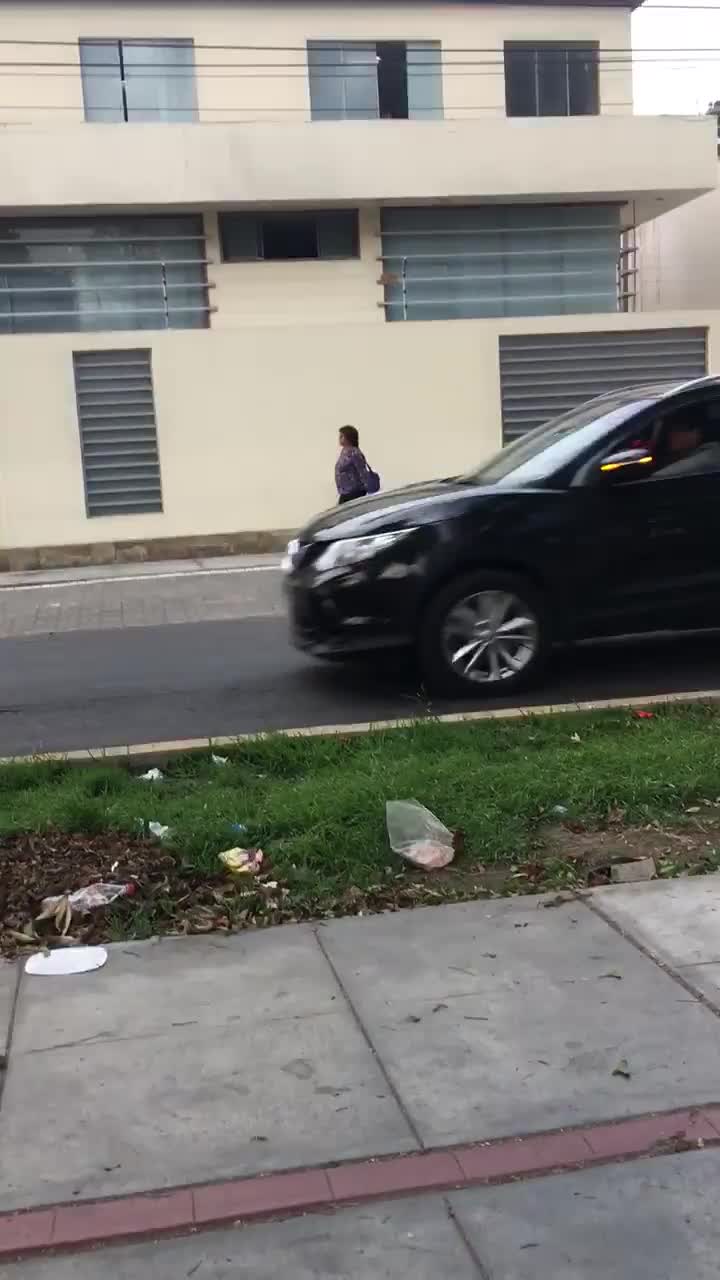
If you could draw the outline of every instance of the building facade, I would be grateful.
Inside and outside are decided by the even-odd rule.
[[[661,311],[674,308],[710,310],[720,308],[720,186],[710,193],[661,215],[638,228],[636,239],[638,291],[642,309],[646,311]]]
[[[332,475],[338,425],[354,423],[385,487],[466,469],[511,437],[608,387],[643,379],[704,373],[720,333],[720,311],[660,308],[646,315],[636,283],[634,228],[711,192],[717,182],[715,120],[633,116],[629,5],[353,1],[253,3],[249,0],[76,2],[0,3],[0,564],[13,567],[271,546],[334,498]]]

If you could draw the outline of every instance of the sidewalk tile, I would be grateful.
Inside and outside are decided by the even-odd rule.
[[[4,1169],[3,1208],[131,1194],[405,1151],[417,1145],[309,927],[287,928],[222,938],[198,938],[112,946],[104,969],[63,980],[62,987],[39,979],[24,982],[0,1121],[0,1144],[14,1155]]]
[[[62,1206],[57,1209],[52,1237],[52,1245],[84,1245],[109,1239],[164,1231],[191,1224],[193,1220],[192,1194],[190,1190],[175,1190],[166,1194],[129,1197],[103,1203]]]
[[[335,1198],[339,1201],[351,1201],[360,1197],[410,1193],[459,1185],[463,1180],[463,1174],[454,1154],[438,1152],[412,1155],[372,1162],[362,1162],[328,1170],[328,1177]]]
[[[567,1133],[541,1134],[524,1139],[460,1149],[457,1153],[458,1162],[465,1176],[470,1180],[484,1181],[541,1171],[547,1171],[553,1168],[586,1162],[590,1155],[589,1147],[579,1133]]]
[[[718,1132],[701,1109],[673,1115],[644,1117],[617,1124],[600,1125],[591,1128],[585,1133],[594,1156],[607,1158],[638,1154],[674,1140],[691,1142],[718,1141]]]
[[[528,897],[498,902],[474,902],[378,916],[330,921],[322,927],[321,940],[425,1147],[444,1146],[582,1125],[693,1105],[717,1097],[717,1063],[720,1058],[720,1020],[582,902],[570,902],[555,910],[544,910],[543,898]],[[613,1074],[623,1058],[629,1063],[630,1079]]]
[[[320,1170],[306,1170],[296,1173],[280,1174],[194,1189],[195,1219],[197,1226],[226,1222],[235,1218],[239,1219],[325,1205],[331,1200],[331,1189],[325,1172]]]
[[[703,1151],[627,1162],[494,1187],[477,1188],[450,1194],[450,1202],[464,1233],[482,1259],[486,1274],[497,1280],[717,1280],[719,1236],[716,1190],[720,1176],[720,1152]]]
[[[51,1241],[55,1210],[49,1209],[0,1216],[0,1254],[29,1249],[37,1249],[48,1247]]]

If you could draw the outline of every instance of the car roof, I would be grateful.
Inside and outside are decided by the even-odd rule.
[[[720,385],[720,375],[709,374],[697,378],[681,381],[665,381],[638,385],[629,389],[653,398],[662,399],[684,392],[698,390],[705,386]]]

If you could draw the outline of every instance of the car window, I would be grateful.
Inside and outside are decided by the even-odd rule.
[[[611,440],[603,454],[596,454],[579,469],[574,484],[596,483],[601,458],[629,450],[640,450],[653,456],[653,464],[642,474],[635,472],[617,476],[617,483],[641,484],[661,480],[716,472],[720,473],[720,397],[698,400],[665,412],[659,407],[656,412],[644,415],[629,429],[620,432]]]
[[[720,399],[712,399],[679,409],[661,417],[655,447],[655,463],[650,479],[666,479],[720,472]]]
[[[590,449],[610,431],[648,407],[667,386],[663,384],[627,390],[599,397],[575,410],[557,418],[515,440],[481,466],[460,478],[478,484],[497,484],[507,479],[514,485],[531,485],[542,481],[584,451]]]

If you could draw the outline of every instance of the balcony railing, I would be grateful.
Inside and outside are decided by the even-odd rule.
[[[148,260],[87,262],[69,267],[58,263],[8,263],[0,265],[0,333],[24,333],[140,329],[205,328],[214,309],[209,303],[209,290],[215,286],[206,280],[176,280],[177,268],[205,269],[213,260],[203,259]],[[12,275],[39,272],[64,283],[12,284]],[[108,279],[108,273],[125,272],[136,269],[156,278],[123,283]],[[92,281],[92,273],[101,273],[104,278]],[[65,282],[69,274],[77,278]]]

